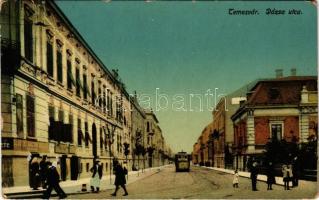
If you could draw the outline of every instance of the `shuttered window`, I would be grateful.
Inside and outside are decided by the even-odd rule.
[[[23,99],[21,94],[16,94],[16,113],[17,129],[17,135],[22,138],[23,138]]]
[[[82,146],[83,135],[81,127],[81,119],[78,119],[78,146]]]
[[[80,74],[80,72],[78,68],[76,68],[76,94],[79,98],[81,95],[81,91],[80,93],[81,89]]]
[[[67,87],[68,89],[72,89],[72,67],[71,62],[68,58],[67,63]]]
[[[27,135],[30,137],[35,137],[35,101],[33,96],[29,95],[27,95],[26,97],[26,101],[27,119]]]
[[[55,108],[53,106],[49,106],[48,110],[49,112],[49,127],[48,129],[49,133],[48,138],[49,136],[49,140],[55,140],[54,129],[54,125],[55,121],[54,120]]]
[[[33,32],[32,24],[33,22],[29,19],[26,17],[25,16],[24,25],[24,48],[25,58],[30,61],[33,62],[33,36],[32,32]]]
[[[53,51],[52,43],[49,41],[47,41],[47,46],[46,53],[47,61],[46,59],[47,65],[47,72],[50,77],[53,77]]]
[[[62,58],[62,54],[60,50],[57,50],[57,59],[56,57],[57,61],[57,78],[58,82],[62,83],[63,81],[63,73]]]
[[[84,88],[83,93],[84,99],[87,99],[88,91],[87,81],[87,77],[86,74],[83,74],[83,86]]]

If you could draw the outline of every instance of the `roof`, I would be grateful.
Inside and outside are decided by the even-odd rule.
[[[156,116],[153,111],[148,109],[144,109],[144,111],[146,115],[150,115],[153,116],[154,119],[158,124],[159,122]]]
[[[308,91],[317,91],[317,76],[290,76],[288,77],[259,80],[251,89],[247,96],[247,100],[235,113],[232,117],[233,121],[236,117],[241,115],[247,107],[264,106],[264,107],[271,106],[295,105],[299,105],[301,98],[301,91],[303,86],[307,86],[306,87]]]

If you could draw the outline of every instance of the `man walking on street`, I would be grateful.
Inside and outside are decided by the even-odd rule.
[[[47,174],[48,168],[47,159],[46,161],[47,156],[45,154],[42,158],[42,160],[40,162],[40,175],[42,188],[45,189],[47,188]]]
[[[66,198],[67,196],[60,186],[59,184],[60,178],[60,177],[55,166],[53,166],[51,162],[48,162],[48,172],[47,181],[48,187],[44,194],[44,198],[47,199],[49,199],[52,191],[52,189],[54,189],[58,195],[60,199]]]
[[[251,174],[250,177],[252,181],[252,190],[254,191],[258,191],[256,186],[257,184],[257,179],[258,173],[257,162],[255,161],[254,160],[252,166],[250,170]]]
[[[299,178],[300,174],[300,162],[298,157],[297,156],[295,157],[294,158],[292,162],[292,185],[293,183],[292,187],[297,187],[298,185]]]
[[[124,192],[125,192],[123,196],[127,196],[128,194],[128,193],[125,186],[126,182],[125,175],[127,174],[127,170],[124,168],[123,170],[123,168],[118,161],[114,161],[115,180],[115,183],[114,183],[116,187],[114,193],[110,194],[115,197],[120,185],[123,188]]]

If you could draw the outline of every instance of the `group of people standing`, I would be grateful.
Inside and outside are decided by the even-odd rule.
[[[284,187],[285,190],[290,190],[289,186],[290,180],[292,183],[292,187],[297,187],[298,185],[300,170],[300,164],[297,156],[296,155],[291,162],[283,164],[281,172],[283,177]],[[276,173],[273,162],[268,162],[266,167],[267,185],[267,190],[273,190],[272,185],[277,183],[275,177]],[[257,188],[257,177],[259,173],[259,166],[257,161],[252,159],[252,163],[250,167],[250,176],[252,187],[252,191],[258,191]],[[234,188],[238,188],[239,181],[239,177],[237,169],[236,171],[235,169],[233,181],[233,186]]]
[[[40,187],[46,189],[44,193],[44,198],[49,199],[54,188],[60,199],[66,198],[67,196],[59,184],[60,180],[60,176],[57,167],[58,161],[52,162],[48,161],[46,156],[43,156],[41,161],[39,163],[39,156],[34,156],[29,159],[30,165],[30,185],[35,191]],[[113,169],[115,176],[115,191],[110,195],[115,196],[120,186],[121,186],[125,192],[123,196],[127,196],[128,194],[125,184],[126,184],[126,176],[128,172],[127,169],[120,164],[117,159],[113,159]],[[97,193],[100,191],[100,186],[103,173],[103,169],[98,159],[94,159],[94,163],[90,171],[92,174],[90,182],[91,191]]]
[[[43,156],[41,161],[39,163],[38,160],[39,156],[35,156],[31,158],[30,159],[30,186],[35,190],[37,190],[41,185],[43,189],[47,189],[44,193],[44,198],[49,199],[51,195],[52,190],[54,189],[58,195],[60,199],[66,198],[67,196],[60,186],[59,184],[60,180],[60,176],[57,169],[57,161],[53,163],[49,161],[48,161],[46,156]]]

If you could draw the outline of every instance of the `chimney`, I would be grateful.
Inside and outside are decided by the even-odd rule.
[[[291,76],[296,76],[296,68],[291,68]]]
[[[276,74],[276,78],[282,78],[283,76],[283,69],[277,69],[275,70]]]

